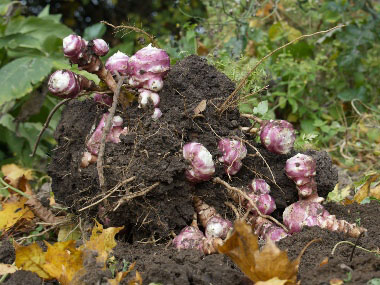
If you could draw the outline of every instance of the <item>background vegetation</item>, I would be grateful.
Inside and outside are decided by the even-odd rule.
[[[148,43],[141,35],[127,31],[114,34],[112,29],[98,22],[105,20],[115,25],[126,24],[139,27],[156,36],[161,47],[169,52],[173,63],[186,56],[195,53],[205,57],[213,64],[235,81],[239,81],[258,60],[276,48],[303,34],[309,34],[343,24],[344,27],[323,35],[300,41],[270,57],[251,75],[241,95],[251,94],[266,86],[267,90],[245,98],[240,104],[240,110],[269,118],[287,119],[295,124],[301,135],[298,143],[299,147],[314,147],[328,150],[337,164],[353,172],[365,169],[379,169],[380,143],[380,83],[378,79],[380,72],[380,5],[378,1],[362,0],[302,0],[297,1],[253,0],[220,1],[208,0],[149,1],[142,6],[138,0],[118,1],[83,0],[79,1],[16,1],[0,0],[0,164],[14,162],[43,171],[50,151],[54,146],[53,132],[59,120],[59,112],[55,115],[39,147],[36,160],[29,157],[36,138],[49,112],[58,100],[47,93],[45,80],[53,70],[65,68],[75,70],[75,66],[70,67],[62,54],[62,39],[73,31],[88,39],[102,37],[111,43],[111,53],[118,50],[130,54]]]

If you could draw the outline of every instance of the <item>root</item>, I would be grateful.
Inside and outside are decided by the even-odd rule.
[[[158,48],[159,48],[159,46],[157,42],[155,41],[154,36],[151,35],[142,29],[132,26],[125,25],[117,26],[114,25],[106,21],[102,21],[100,22],[111,27],[117,31],[124,30],[133,30],[133,31],[144,35],[149,38],[149,39],[154,46]]]
[[[137,177],[133,176],[117,184],[114,188],[110,190],[108,194],[107,194],[102,198],[91,204],[78,210],[78,212],[80,212],[92,207],[98,204],[106,199],[119,189],[121,187],[127,183],[128,183],[132,181]]]
[[[47,118],[44,124],[42,129],[39,134],[35,143],[32,154],[29,156],[34,157],[35,154],[38,146],[38,145],[43,134],[49,125],[50,122],[53,116],[58,109],[64,104],[68,102],[74,98],[69,98],[61,101],[52,109]]]
[[[271,221],[280,227],[286,232],[288,232],[288,229],[281,223],[273,217],[268,215],[262,214],[258,208],[257,207],[255,203],[245,192],[238,188],[232,186],[223,180],[218,177],[217,177],[212,180],[212,181],[219,184],[223,185],[229,192],[234,192],[238,193],[238,195],[242,197],[246,200],[250,202],[252,206],[260,217]]]
[[[128,194],[123,197],[117,202],[115,207],[114,207],[113,211],[116,211],[119,207],[132,199],[142,196],[146,194],[160,185],[160,182],[157,182],[152,185],[134,193],[132,193]]]
[[[255,71],[258,66],[268,58],[278,51],[300,40],[317,35],[327,33],[339,28],[345,27],[347,25],[339,25],[337,26],[332,28],[324,31],[321,31],[310,34],[302,35],[291,41],[277,48],[259,60],[253,67],[244,77],[239,83],[235,89],[224,102],[220,107],[219,109],[220,113],[221,114],[228,109],[231,105],[231,101],[233,102],[238,93],[244,86],[247,80],[251,74]]]
[[[336,250],[339,245],[344,244],[352,245],[352,246],[369,253],[373,253],[377,255],[379,255],[380,254],[380,250],[379,248],[372,250],[367,249],[363,247],[357,245],[352,242],[348,241],[341,241],[337,243],[336,243],[331,252],[331,255],[334,255]]]
[[[109,112],[109,116],[107,118],[105,126],[103,130],[101,142],[98,155],[97,164],[97,169],[101,191],[102,191],[104,195],[106,193],[105,184],[104,172],[103,165],[103,160],[104,156],[105,146],[106,139],[110,131],[111,127],[111,123],[113,118],[115,114],[121,87],[123,83],[125,77],[121,76],[122,77],[119,76],[117,85],[116,89],[114,93],[112,106]],[[107,204],[107,200],[104,200],[105,204]]]

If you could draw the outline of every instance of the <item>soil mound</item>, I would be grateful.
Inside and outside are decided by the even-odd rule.
[[[229,199],[223,188],[210,182],[201,183],[194,186],[186,181],[184,171],[187,166],[182,157],[182,147],[186,142],[195,141],[200,142],[212,153],[216,166],[216,175],[225,180],[229,179],[224,173],[223,165],[217,161],[217,144],[220,138],[236,136],[250,141],[253,146],[248,146],[248,156],[243,161],[244,167],[230,182],[233,186],[246,187],[253,178],[260,177],[266,179],[272,189],[272,194],[276,201],[278,217],[284,208],[298,199],[295,185],[284,173],[285,161],[296,152],[286,155],[275,155],[268,152],[240,131],[239,126],[250,126],[249,120],[241,118],[237,108],[233,108],[220,115],[217,108],[235,88],[234,84],[224,75],[208,64],[206,60],[196,56],[190,56],[173,66],[164,82],[164,87],[160,94],[163,116],[156,122],[151,119],[152,109],[144,110],[138,108],[137,103],[124,110],[118,109],[118,115],[123,116],[124,124],[129,127],[129,133],[121,138],[122,142],[118,144],[109,143],[106,147],[104,168],[107,187],[111,191],[114,187],[132,176],[137,177],[133,182],[122,186],[108,198],[109,206],[105,208],[101,202],[83,212],[91,216],[101,215],[105,224],[115,226],[125,225],[125,241],[131,242],[149,238],[156,240],[166,238],[171,231],[178,232],[191,221],[194,210],[190,197],[195,193],[221,213],[233,219],[233,212],[223,203]],[[76,211],[93,203],[102,198],[95,164],[83,169],[79,167],[86,140],[89,136],[91,128],[99,121],[101,116],[106,110],[90,100],[72,102],[64,109],[60,123],[55,134],[58,145],[54,152],[48,172],[53,181],[52,187],[57,201]],[[317,181],[319,194],[325,197],[333,188],[337,181],[337,172],[333,168],[329,157],[326,152],[308,151],[317,161]],[[152,185],[157,182],[161,184],[144,196],[130,200],[114,212],[118,199],[129,193],[134,193]],[[207,100],[206,108],[199,116],[194,116],[194,110],[202,100]],[[256,154],[258,150],[270,167]]]

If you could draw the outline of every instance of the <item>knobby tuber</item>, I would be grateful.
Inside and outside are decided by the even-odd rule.
[[[223,154],[219,159],[220,162],[224,163],[225,167],[225,172],[229,175],[234,175],[241,169],[242,165],[242,160],[247,156],[247,150],[243,142],[240,140],[224,138],[219,141],[218,146],[218,150]]]
[[[183,150],[183,156],[186,161],[190,163],[190,168],[186,170],[186,177],[190,182],[197,183],[203,181],[207,181],[211,179],[215,172],[215,168],[211,153],[201,144],[196,142],[192,142],[184,145]]]

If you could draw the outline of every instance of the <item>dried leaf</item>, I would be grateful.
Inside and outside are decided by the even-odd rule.
[[[370,187],[371,183],[377,180],[380,176],[380,174],[372,174],[367,180],[361,187],[357,192],[354,197],[353,200],[357,202],[358,203],[362,202],[364,199],[370,196]]]
[[[115,278],[113,279],[108,279],[108,283],[111,285],[117,285],[134,269],[135,263],[134,261],[129,267],[127,271],[123,272],[119,272],[117,273]],[[140,274],[136,271],[136,273],[135,278],[134,278],[128,282],[129,285],[133,285],[138,284],[138,285],[142,284],[142,279]]]
[[[76,274],[82,274],[87,270],[84,266],[84,253],[90,251],[96,251],[97,255],[97,260],[103,263],[105,268],[108,255],[116,244],[114,237],[122,228],[113,228],[103,229],[102,225],[96,223],[93,229],[91,239],[79,248],[75,248],[75,241],[73,240],[51,244],[46,243],[48,249],[44,253],[41,248],[35,243],[28,246],[23,246],[15,245],[16,253],[16,267],[37,273],[41,278],[48,279],[57,279],[61,284],[66,285],[71,284]]]
[[[340,279],[336,278],[332,279],[331,279],[329,283],[331,285],[343,285],[344,283],[344,281]]]
[[[223,245],[218,248],[219,252],[228,255],[241,270],[245,275],[253,281],[259,281],[254,271],[252,271],[252,265],[255,264],[254,252],[259,249],[257,236],[252,233],[252,228],[248,225],[241,221],[236,221],[234,227],[234,231],[232,235],[227,239]]]
[[[325,257],[319,265],[321,267],[327,264],[328,264],[329,259],[327,256],[326,259]]]
[[[377,186],[370,190],[370,196],[375,198],[379,200],[380,200],[380,184],[377,185]]]
[[[4,230],[6,231],[23,219],[28,220],[30,220],[34,218],[34,214],[33,213],[25,204],[27,200],[25,197],[21,197],[20,199],[16,200],[17,199],[9,200],[6,202],[2,202],[2,209],[0,212],[0,230]]]
[[[347,185],[345,188],[341,189],[339,187],[339,182],[334,188],[334,190],[329,193],[327,199],[329,201],[335,202],[338,203],[342,201],[348,197],[350,195],[351,191],[351,185]]]
[[[257,236],[252,233],[252,227],[241,221],[237,221],[234,227],[234,231],[230,238],[226,240],[223,246],[219,247],[219,251],[229,256],[239,267],[253,282],[266,281],[268,282],[260,284],[296,284],[297,275],[300,256],[295,261],[289,261],[287,254],[287,252],[279,250],[273,242],[269,241],[267,243],[261,251],[259,251]],[[276,283],[270,283],[271,280],[275,280]]]
[[[18,270],[16,266],[15,265],[7,264],[0,263],[0,275],[9,274],[11,274],[17,271]]]
[[[111,251],[117,244],[114,238],[117,233],[123,229],[123,227],[117,227],[119,228],[111,227],[103,230],[103,226],[96,221],[96,223],[92,230],[92,234],[89,241],[88,241],[80,248],[84,248],[97,251],[98,253],[97,262],[106,262],[108,255]]]
[[[30,169],[25,169],[20,167],[15,164],[8,164],[2,166],[1,169],[2,172],[9,182],[10,185],[17,188],[18,187],[19,179],[24,176],[27,180],[32,180],[33,178],[33,171]]]
[[[194,111],[194,116],[196,116],[200,115],[203,111],[205,111],[207,104],[207,100],[205,99],[203,100],[195,107],[193,111]]]
[[[36,273],[42,278],[47,279],[53,278],[44,270],[42,266],[45,262],[45,254],[39,246],[35,243],[28,246],[22,246],[15,244],[16,255],[15,259],[15,263],[18,268]]]
[[[38,200],[34,194],[31,194],[29,199],[27,200],[25,204],[30,207],[35,214],[37,216],[44,222],[53,224],[61,222],[64,218],[55,216],[55,214],[51,212],[51,210],[43,206],[41,202]]]
[[[58,242],[72,240],[79,240],[81,236],[81,232],[78,226],[78,225],[73,224],[69,224],[67,225],[61,226],[58,233],[58,239],[57,237]]]

